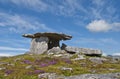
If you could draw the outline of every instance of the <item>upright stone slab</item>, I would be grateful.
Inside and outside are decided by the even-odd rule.
[[[41,54],[47,51],[48,49],[48,45],[49,39],[46,37],[42,37],[38,38],[33,38],[31,42],[31,45],[30,52],[34,54]]]

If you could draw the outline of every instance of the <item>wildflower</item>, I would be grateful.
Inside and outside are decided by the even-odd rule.
[[[49,65],[46,63],[42,63],[41,62],[40,67],[45,67]]]
[[[28,60],[24,60],[22,61],[26,64],[31,64],[32,62]]]
[[[65,61],[64,59],[65,63],[71,64],[72,63],[70,59],[65,59]]]
[[[13,70],[6,70],[5,73],[7,75],[11,74],[12,72],[13,74]]]
[[[40,70],[36,70],[35,69],[34,74],[38,74],[43,73],[46,71]]]
[[[55,60],[53,60],[47,63],[50,65],[53,65],[57,63]]]

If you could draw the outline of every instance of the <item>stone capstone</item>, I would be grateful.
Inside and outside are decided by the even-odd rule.
[[[72,36],[61,33],[57,33],[49,32],[45,32],[43,33],[28,34],[24,34],[21,36],[29,38],[33,38],[46,37],[51,38],[57,40],[69,40],[73,37]]]
[[[42,37],[38,38],[33,38],[31,42],[31,45],[30,52],[34,54],[41,54],[47,51],[48,49],[48,43],[49,39],[46,37]]]

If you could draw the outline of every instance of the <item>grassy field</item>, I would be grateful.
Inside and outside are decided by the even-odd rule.
[[[24,54],[26,55],[20,55],[12,57],[4,58],[0,59],[0,79],[38,79],[38,74],[47,73],[55,73],[59,75],[69,76],[81,74],[92,73],[98,73],[96,74],[105,73],[111,73],[120,72],[120,62],[115,63],[111,63],[110,61],[103,62],[103,64],[98,64],[94,63],[89,60],[90,57],[86,57],[86,59],[74,61],[75,60],[71,60],[73,59],[77,56],[76,55],[72,55],[74,56],[70,58],[54,57],[50,57],[47,55],[30,55]],[[61,67],[72,68],[72,71],[68,70],[62,70],[60,69]],[[110,60],[109,58],[108,60]]]

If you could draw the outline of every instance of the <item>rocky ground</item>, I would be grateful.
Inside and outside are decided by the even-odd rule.
[[[100,57],[94,56],[87,56],[80,53],[78,54],[69,54],[64,52],[64,51],[60,53],[50,53],[50,50],[49,53],[38,55],[31,54],[27,54],[10,57],[4,57],[0,59],[0,79],[120,79],[120,57],[118,56],[111,56],[103,57],[105,56]]]

